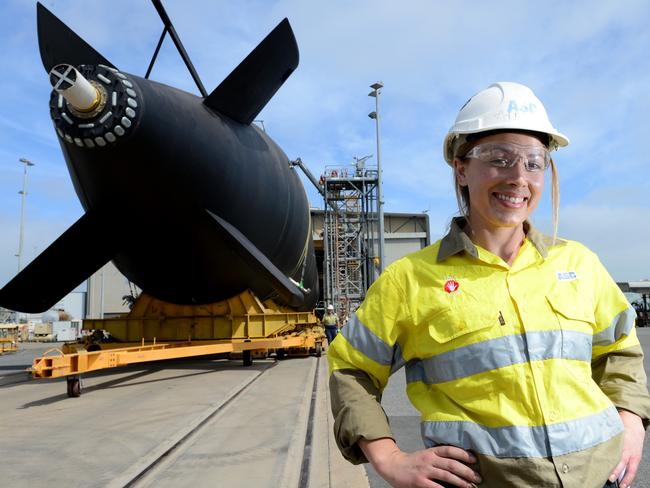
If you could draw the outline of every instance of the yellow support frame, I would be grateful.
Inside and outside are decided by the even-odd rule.
[[[127,315],[115,318],[83,320],[84,330],[109,331],[113,342],[95,341],[97,336],[91,333],[84,341],[66,344],[60,349],[50,349],[41,357],[35,359],[30,370],[35,378],[48,378],[67,377],[67,396],[78,397],[81,393],[80,374],[133,364],[179,358],[223,354],[241,354],[245,366],[251,366],[253,356],[267,357],[269,350],[275,350],[279,359],[287,354],[316,352],[317,357],[321,355],[324,332],[313,312],[298,312],[279,306],[270,300],[262,302],[248,290],[237,296],[210,305],[173,305],[143,294],[137,299],[131,312]]]
[[[138,343],[143,339],[149,343],[156,338],[160,341],[231,340],[265,338],[274,337],[291,332],[305,326],[314,326],[319,322],[313,312],[297,312],[277,304],[270,300],[262,302],[249,290],[236,296],[216,303],[204,305],[175,305],[154,298],[143,293],[139,296],[129,314],[121,317],[104,319],[86,319],[83,323],[83,330],[107,330],[117,342]]]
[[[221,341],[208,344],[197,345],[190,342],[171,344],[155,344],[116,349],[112,349],[89,352],[85,351],[72,354],[66,354],[59,349],[51,349],[46,352],[43,357],[36,358],[31,369],[32,375],[37,378],[52,378],[82,374],[88,372],[146,362],[165,360],[187,357],[211,355],[225,353],[242,353],[247,350],[253,352],[258,350],[299,348],[307,350],[312,349],[320,350],[321,339],[314,335],[297,335],[285,337],[268,339],[258,339],[247,341]]]

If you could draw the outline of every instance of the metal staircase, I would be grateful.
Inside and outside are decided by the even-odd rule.
[[[356,160],[353,168],[327,168],[321,179],[325,203],[324,236],[324,299],[327,304],[332,304],[343,320],[354,311],[364,299],[366,291],[378,274],[377,169],[366,169],[363,164],[367,158]]]

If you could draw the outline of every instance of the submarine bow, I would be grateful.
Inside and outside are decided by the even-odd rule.
[[[0,306],[24,312],[40,312],[49,308],[111,259],[119,270],[146,293],[168,302],[180,304],[210,304],[250,289],[261,299],[272,298],[297,310],[312,310],[319,294],[309,206],[304,187],[283,151],[267,134],[251,123],[299,64],[298,48],[288,20],[284,19],[208,96],[202,97],[129,73],[122,72],[39,3],[37,7],[39,43],[42,61],[51,81],[50,113],[74,187],[86,213],[0,291]]]

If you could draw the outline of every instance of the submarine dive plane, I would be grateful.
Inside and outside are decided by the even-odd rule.
[[[209,94],[205,91],[160,1],[152,0],[165,26],[145,78],[119,70],[38,2],[37,23],[41,58],[52,85],[50,113],[76,193],[86,213],[0,290],[0,305],[11,310],[34,313],[45,311],[109,261],[147,294],[173,304],[205,304],[223,300],[249,289],[261,299],[271,298],[296,310],[312,310],[318,298],[318,280],[308,200],[303,186],[283,150],[252,121],[299,64],[297,42],[286,18]],[[147,79],[165,34],[170,34],[200,90],[202,97]]]

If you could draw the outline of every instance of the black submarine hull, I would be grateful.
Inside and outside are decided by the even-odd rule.
[[[280,146],[251,122],[298,65],[298,49],[287,19],[283,20],[212,93],[200,97],[138,76],[123,73],[41,5],[37,4],[39,44],[43,63],[54,89],[50,101],[50,112],[72,180],[85,214],[0,291],[0,306],[24,312],[44,312],[110,260],[129,280],[153,297],[176,304],[208,304],[251,290],[261,299],[273,299],[298,311],[314,309],[318,296],[318,276],[314,253],[309,205],[303,186]]]
[[[60,138],[61,145],[78,197],[86,211],[97,209],[116,213],[115,221],[122,215],[126,232],[125,245],[113,259],[114,264],[128,279],[153,296],[174,303],[185,304],[214,302],[234,295],[250,287],[262,299],[274,296],[274,289],[264,277],[246,263],[221,235],[208,211],[221,217],[239,230],[284,274],[314,292],[301,308],[313,308],[317,295],[317,275],[311,231],[309,205],[304,187],[285,154],[268,135],[253,125],[245,126],[211,110],[195,95],[158,83],[127,75],[139,95],[137,116],[127,134],[108,147],[79,147]],[[105,229],[111,233],[121,229]]]

